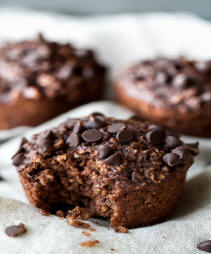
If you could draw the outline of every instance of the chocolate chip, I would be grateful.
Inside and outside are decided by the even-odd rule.
[[[172,85],[175,87],[188,87],[194,84],[195,80],[191,77],[190,77],[185,74],[179,74],[175,76],[172,82]]]
[[[0,174],[0,181],[3,181],[4,179]]]
[[[206,92],[201,95],[201,100],[204,102],[211,102],[211,92]]]
[[[14,156],[13,155],[12,161],[13,165],[17,167],[21,165],[23,163],[24,159],[24,153],[22,152],[23,153],[19,153]]]
[[[38,152],[41,153],[49,152],[51,151],[53,147],[52,146],[52,142],[54,142],[50,139],[46,138],[46,139],[41,140],[39,144]]]
[[[131,130],[125,129],[123,129],[119,131],[118,132],[116,136],[117,140],[121,143],[124,144],[130,142],[133,138],[133,132]]]
[[[158,85],[162,85],[168,82],[169,81],[169,77],[168,73],[161,71],[160,71],[156,74],[155,81]]]
[[[211,240],[208,240],[201,242],[197,244],[197,248],[200,250],[210,253],[211,253]]]
[[[53,142],[54,136],[52,131],[50,130],[48,131],[46,131],[41,134],[39,138],[39,145],[38,152],[41,153],[49,152],[53,150]]]
[[[105,145],[100,145],[98,148],[98,155],[99,153],[98,158],[101,159],[106,159],[104,158],[108,157],[109,153],[111,152],[111,148],[109,146]]]
[[[98,112],[94,112],[90,115],[96,117],[100,116],[98,117],[104,117],[104,115],[102,113]]]
[[[115,124],[109,125],[107,130],[108,130],[109,133],[116,133],[125,127],[126,126],[122,123],[117,123]]]
[[[69,146],[73,147],[77,147],[80,143],[80,139],[78,134],[75,134],[73,133],[68,137],[67,142],[69,145]]]
[[[148,128],[150,130],[163,131],[163,127],[158,125],[152,124],[153,125],[149,125]]]
[[[77,134],[82,132],[83,128],[83,126],[81,122],[79,121],[77,121],[74,126],[73,131],[74,134]]]
[[[148,142],[154,145],[158,145],[162,143],[164,140],[165,136],[165,132],[162,130],[153,130],[151,131],[146,134],[146,138]]]
[[[172,152],[178,155],[180,159],[181,160],[185,161],[186,160],[189,158],[190,153],[188,149],[184,147],[179,147],[175,148]]]
[[[163,160],[168,166],[173,167],[178,165],[179,163],[180,165],[180,160],[179,155],[178,155],[174,153],[167,153],[169,154],[165,154],[163,157]]]
[[[99,141],[102,137],[102,135],[100,131],[96,129],[89,129],[91,130],[87,130],[82,133],[82,138],[87,142],[94,142]]]
[[[117,152],[115,153],[107,158],[107,159],[104,160],[104,163],[111,166],[119,166],[121,163],[121,156],[119,152]]]
[[[133,120],[140,121],[141,119],[141,117],[140,116],[135,114],[136,115],[133,115],[128,119]]]
[[[94,74],[94,70],[88,66],[84,68],[82,72],[82,74],[84,78],[89,79],[93,78]]]
[[[74,52],[77,57],[81,58],[85,58],[89,56],[90,58],[93,54],[94,53],[90,50],[84,49],[75,49],[75,52]]]
[[[211,69],[211,67],[209,61],[199,61],[195,62],[194,66],[195,66],[197,70],[205,73],[209,72]]]
[[[18,225],[13,225],[6,228],[5,231],[6,234],[11,237],[16,237],[21,235],[27,232],[26,228],[25,228],[24,224],[19,224],[21,225],[16,226]]]
[[[186,144],[186,145],[188,149],[192,155],[198,155],[200,151],[199,150],[199,142],[194,142],[196,143],[192,143]]]
[[[181,142],[177,137],[173,136],[167,136],[165,139],[165,147],[170,148],[174,148],[182,144],[181,143]]]
[[[89,121],[84,124],[87,129],[91,129],[95,128],[96,129],[102,128],[104,124],[103,123],[100,119],[92,117],[88,120]]]

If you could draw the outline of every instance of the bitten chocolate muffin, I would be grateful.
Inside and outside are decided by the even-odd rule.
[[[152,60],[148,60],[138,63],[127,69],[120,75],[115,84],[117,100],[122,104],[128,107],[140,115],[141,118],[151,120],[159,124],[164,124],[179,132],[190,135],[206,137],[211,137],[211,61],[195,61],[184,58],[173,59],[161,58]]]
[[[124,226],[129,228],[153,224],[164,220],[174,212],[181,194],[187,170],[193,162],[193,156],[198,153],[197,144],[184,144],[178,137],[161,127],[134,120],[120,120],[105,117],[99,113],[95,113],[87,117],[80,119],[70,119],[58,127],[33,136],[30,141],[23,139],[19,150],[13,157],[13,163],[17,168],[22,185],[29,200],[35,206],[52,212],[66,208],[70,209],[76,206],[85,208],[90,216],[99,216],[109,219],[111,226]]]
[[[47,120],[72,108],[82,104],[100,99],[105,79],[105,68],[99,64],[96,60],[93,52],[89,50],[75,48],[71,45],[67,44],[62,44],[45,40],[40,34],[36,39],[3,45],[0,49],[0,129],[9,129],[17,126],[24,125],[35,126]]]

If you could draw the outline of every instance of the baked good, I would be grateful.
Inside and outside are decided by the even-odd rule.
[[[98,63],[95,59],[94,53],[89,50],[75,48],[71,45],[52,42],[46,40],[40,35],[33,40],[23,41],[15,43],[10,43],[3,45],[0,49],[0,129],[9,129],[20,125],[33,126],[37,125],[72,108],[82,104],[100,99],[101,97],[105,79],[105,68]]]
[[[176,59],[158,58],[151,60],[145,60],[134,65],[123,71],[117,79],[115,85],[117,100],[124,105],[136,112],[143,119],[150,120],[158,124],[164,124],[183,134],[205,137],[211,137],[211,61],[195,61],[181,57]]]
[[[198,152],[197,144],[184,144],[177,136],[160,126],[134,120],[119,120],[112,118],[108,118],[99,113],[95,113],[81,119],[69,119],[58,127],[33,136],[30,141],[23,139],[19,149],[13,157],[13,163],[16,167],[22,184],[29,201],[36,207],[53,212],[60,210],[66,211],[77,206],[87,210],[87,214],[91,216],[99,216],[109,219],[112,227],[121,226],[130,228],[157,223],[169,217],[177,206],[183,187],[187,170],[193,162],[193,158]]]

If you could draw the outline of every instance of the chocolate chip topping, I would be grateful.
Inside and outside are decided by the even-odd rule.
[[[100,131],[96,129],[89,129],[91,130],[87,130],[82,133],[82,138],[87,142],[95,142],[99,141],[102,137],[102,135]]]
[[[38,151],[39,153],[43,153],[48,152],[53,149],[52,147],[53,141],[54,135],[53,137],[53,132],[51,131],[45,131],[45,133],[44,131],[40,137],[40,146]]]
[[[104,159],[108,156],[111,151],[111,148],[109,146],[105,145],[100,145],[98,148],[98,155],[99,153],[98,158],[100,159]]]
[[[130,142],[133,138],[133,132],[129,130],[125,129],[123,129],[119,131],[118,132],[116,136],[117,140],[121,143],[124,144]]]
[[[82,132],[83,128],[83,126],[81,122],[79,121],[78,120],[75,124],[73,129],[73,133],[77,134]]]
[[[188,148],[192,155],[198,155],[199,153],[199,142],[194,142],[196,143],[192,143],[186,144],[187,149]]]
[[[201,242],[197,244],[197,248],[200,250],[210,253],[211,253],[211,240],[208,240]]]
[[[179,155],[178,155],[174,153],[168,153],[164,155],[163,158],[164,161],[168,166],[173,167],[178,165],[179,163],[180,165],[180,159]]]
[[[152,124],[153,125],[149,125],[148,128],[150,130],[163,131],[163,127],[158,125]]]
[[[92,117],[91,116],[87,123],[85,123],[85,127],[88,129],[93,129],[93,128],[97,129],[103,127],[103,123],[100,119]]]
[[[107,158],[107,159],[104,160],[104,163],[111,166],[119,166],[121,163],[121,156],[119,152],[117,152],[115,153]]]
[[[173,136],[167,136],[165,139],[165,147],[170,148],[174,148],[180,145],[181,143],[181,142],[177,137]]]
[[[116,124],[109,125],[108,128],[108,132],[111,133],[116,133],[125,127],[126,126],[122,123],[114,123]]]
[[[14,157],[13,155],[12,161],[13,165],[17,167],[21,165],[23,163],[24,159],[24,152],[19,152],[21,153],[17,153]]]
[[[0,89],[4,96],[0,96],[0,101],[4,97],[9,101],[19,97],[24,97],[36,100],[42,97],[53,98],[62,98],[69,102],[70,92],[72,97],[77,94],[80,89],[87,89],[88,85],[102,84],[104,79],[105,68],[96,61],[94,53],[91,51],[76,49],[71,45],[47,41],[39,36],[32,40],[18,42],[16,43],[7,43],[0,48],[1,67],[0,72],[1,87]],[[77,52],[91,52],[82,56]]]
[[[94,168],[93,161],[99,166],[98,171],[103,175],[114,175],[118,179],[126,179],[131,182],[133,178],[137,180],[133,181],[137,184],[144,181],[157,183],[170,176],[172,171],[182,169],[187,170],[193,161],[193,155],[196,154],[195,145],[186,145],[177,137],[170,133],[163,127],[156,125],[150,125],[146,122],[131,120],[119,120],[112,118],[108,118],[98,114],[92,115],[79,119],[70,119],[56,128],[49,132],[44,132],[33,136],[32,141],[26,141],[21,144],[21,148],[18,153],[25,155],[16,164],[22,171],[31,162],[35,167],[42,167],[39,162],[46,158],[45,160],[54,161],[58,160],[59,164],[66,163],[70,160],[78,165],[78,170],[85,173],[87,169],[87,165]],[[99,119],[101,124],[93,128],[93,120]],[[32,174],[36,174],[40,169],[39,168]],[[49,147],[43,146],[46,142]],[[119,167],[117,171],[114,167]],[[46,152],[40,153],[41,150]],[[92,123],[91,125],[86,123]]]
[[[165,136],[165,134],[163,130],[153,130],[151,131],[146,134],[146,138],[148,142],[154,145],[159,145],[163,143]]]
[[[181,160],[185,161],[186,160],[189,158],[190,153],[188,149],[184,147],[178,147],[173,150],[171,151],[174,153],[178,155],[180,159]]]
[[[130,91],[130,96],[153,105],[166,109],[174,109],[174,106],[178,111],[185,112],[201,112],[206,115],[211,116],[210,106],[211,98],[210,94],[211,88],[211,65],[210,61],[196,61],[183,57],[174,59],[164,58],[158,58],[139,62],[124,71],[118,79],[116,83],[120,88],[124,89],[128,88]],[[203,100],[205,94],[207,94],[208,101]]]
[[[24,224],[19,224],[21,225],[16,226],[18,225],[13,225],[6,228],[5,231],[6,234],[11,237],[17,237],[27,232],[26,228],[25,228]]]
[[[78,146],[80,142],[80,138],[78,134],[75,134],[73,133],[68,137],[67,142],[71,147],[77,147]]]

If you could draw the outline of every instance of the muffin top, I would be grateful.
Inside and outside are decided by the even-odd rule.
[[[198,152],[198,144],[185,144],[180,140],[178,136],[163,127],[132,119],[126,120],[120,120],[113,118],[108,118],[100,113],[94,113],[86,117],[79,119],[69,119],[58,127],[40,133],[33,136],[30,141],[23,139],[19,149],[13,157],[13,163],[19,172],[29,166],[35,171],[39,172],[47,159],[52,163],[62,163],[66,165],[68,160],[71,160],[73,164],[77,163],[77,170],[84,175],[87,169],[89,171],[95,167],[95,173],[107,179],[111,179],[119,182],[139,184],[145,185],[151,183],[159,183],[166,180],[175,173],[185,172],[193,162],[193,158]]]
[[[200,114],[211,115],[211,61],[195,61],[182,57],[175,59],[163,58],[159,58],[151,60],[146,60],[138,63],[127,69],[122,73],[117,81],[119,85],[123,86],[131,96],[163,108],[170,109],[175,108],[180,111],[185,112],[199,112]]]
[[[65,98],[67,94],[67,91],[74,89],[83,89],[84,82],[92,84],[93,81],[102,80],[105,68],[96,62],[94,54],[91,50],[81,49],[75,49],[72,45],[53,42],[45,40],[42,35],[38,35],[36,39],[14,43],[7,43],[0,48],[0,101],[7,102],[13,101],[21,96],[28,99],[38,99],[42,97],[52,98],[59,97]]]

